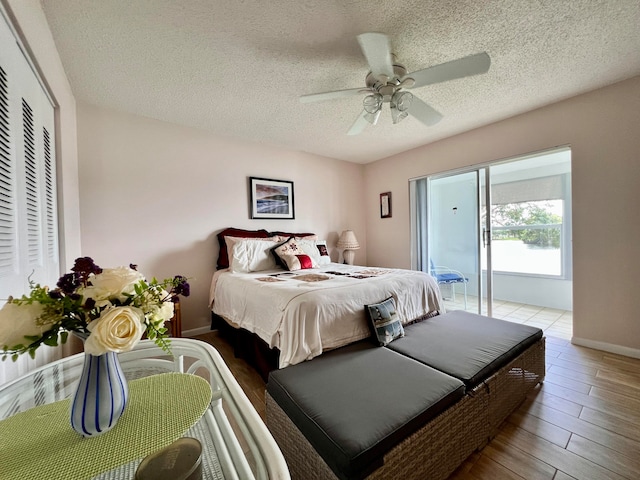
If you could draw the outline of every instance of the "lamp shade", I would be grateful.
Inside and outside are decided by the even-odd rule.
[[[360,246],[354,233],[352,230],[346,230],[342,232],[336,245],[338,249],[348,250],[352,250],[359,249]]]

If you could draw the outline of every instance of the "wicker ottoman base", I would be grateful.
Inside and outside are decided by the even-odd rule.
[[[543,337],[513,360],[490,377],[484,383],[488,386],[489,397],[488,420],[488,434],[489,440],[495,436],[504,420],[521,404],[529,392],[545,379],[545,338]]]
[[[486,388],[482,385],[396,446],[384,456],[384,465],[369,475],[366,479],[445,479],[474,451],[486,444],[488,396]],[[271,396],[267,394],[266,416],[267,424],[286,459],[292,479],[309,480],[339,479]]]
[[[446,479],[471,453],[482,448],[496,435],[501,424],[520,404],[534,387],[545,379],[545,339],[542,338],[468,394],[460,401],[435,418],[384,455],[384,465],[369,475],[367,479],[401,479],[431,480]],[[266,423],[283,453],[289,467],[292,479],[309,480],[337,480],[338,478],[292,421],[267,392],[266,405]]]

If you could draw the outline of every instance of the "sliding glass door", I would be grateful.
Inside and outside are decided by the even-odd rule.
[[[491,235],[491,261],[483,268],[492,270],[493,297],[498,300],[533,306],[528,310],[535,310],[536,306],[564,310],[572,310],[571,199],[571,160],[568,148],[490,166],[490,209],[485,214],[490,225]],[[524,318],[528,314],[526,310],[521,312]]]
[[[524,310],[549,309],[571,310],[572,271],[571,252],[571,167],[570,150],[565,148],[472,169],[442,174],[411,181],[414,251],[413,268],[429,272],[437,278],[448,309],[462,309],[492,316],[501,316],[503,305],[521,305]]]
[[[443,295],[461,309],[474,309],[478,307],[478,293],[481,289],[480,233],[479,216],[479,189],[480,181],[478,170],[463,173],[429,178],[422,186],[426,188],[427,239],[426,237],[428,268],[422,267],[440,280],[440,288]]]

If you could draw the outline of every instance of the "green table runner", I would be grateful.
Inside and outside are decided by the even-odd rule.
[[[17,479],[40,478],[65,480],[87,478],[145,456],[166,446],[179,438],[202,417],[212,399],[211,387],[207,381],[198,376],[178,373],[166,373],[147,377],[129,382],[130,397],[125,412],[113,429],[97,437],[84,438],[71,429],[69,417],[70,403],[69,399],[33,408],[13,416],[0,422],[0,479]]]

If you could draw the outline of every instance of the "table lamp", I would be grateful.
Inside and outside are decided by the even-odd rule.
[[[343,250],[343,255],[344,263],[351,265],[353,265],[354,260],[355,256],[355,250],[360,248],[360,246],[353,231],[351,230],[346,230],[342,232],[336,245],[338,248]]]

